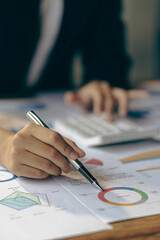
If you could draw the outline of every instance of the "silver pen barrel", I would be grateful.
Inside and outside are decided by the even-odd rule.
[[[32,122],[47,128],[49,128],[36,114],[34,111],[29,111],[29,113],[28,111],[26,115],[28,119]]]

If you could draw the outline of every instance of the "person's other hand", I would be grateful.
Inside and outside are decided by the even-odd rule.
[[[62,171],[66,173],[70,171],[70,163],[66,159],[66,157],[74,160],[85,156],[84,151],[79,148],[75,143],[68,139],[63,137],[58,133],[54,131],[38,125],[34,124],[28,124],[21,130],[17,134],[10,133],[6,140],[6,145],[5,153],[3,159],[2,165],[15,175],[20,176],[32,178],[45,178],[50,175],[54,175],[56,176],[60,175]]]
[[[127,91],[123,89],[119,88],[111,88],[109,84],[105,81],[92,81],[81,88],[77,91],[76,92],[72,92],[70,91],[65,94],[65,102],[68,104],[76,104],[81,106],[85,108],[86,109],[92,107],[93,111],[95,114],[99,114],[100,112],[105,111],[107,116],[107,120],[112,121],[114,117],[113,116],[114,106],[118,104],[118,113],[119,117],[124,117],[127,115],[128,107],[129,100],[139,98],[147,98],[149,95],[147,91],[141,90],[129,90]]]
[[[156,79],[158,80],[151,80],[141,81],[138,86],[143,89],[147,89],[149,91],[154,91],[159,92],[160,90],[160,79]]]

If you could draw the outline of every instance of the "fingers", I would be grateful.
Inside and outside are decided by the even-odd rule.
[[[79,157],[83,157],[85,155],[84,151],[79,148],[75,143],[68,139],[63,138],[60,134],[51,130],[35,124],[29,124],[24,128],[12,137],[13,139],[11,145],[9,159],[10,157],[10,162],[9,167],[11,172],[19,176],[25,176],[37,178],[37,174],[39,179],[49,175],[49,174],[57,176],[61,174],[61,171],[68,172],[70,171],[70,164],[65,157],[75,159]],[[33,171],[36,175],[34,176]],[[29,172],[27,176],[27,171]]]
[[[30,152],[24,151],[21,155],[21,160],[20,157],[17,157],[16,161],[19,161],[21,165],[26,165],[26,166],[34,168],[42,171],[48,174],[48,175],[52,175],[59,176],[61,174],[62,170],[55,164],[51,161],[49,161],[49,160],[34,154]],[[69,170],[69,164],[66,160],[66,167],[65,165],[65,161],[63,168],[67,170],[65,171],[66,173],[68,168]]]
[[[123,117],[127,116],[128,108],[128,104],[129,100],[138,98],[139,99],[149,98],[149,94],[147,91],[143,90],[132,90],[126,91],[120,88],[111,88],[109,84],[105,81],[93,81],[87,84],[75,93],[71,92],[68,92],[65,97],[66,102],[70,103],[75,103],[81,106],[86,108],[88,106],[92,105],[93,113],[98,114],[103,111],[105,111],[107,116],[107,120],[111,122],[114,118],[114,113],[113,115],[114,107],[114,106],[117,102],[118,108],[118,116]]]
[[[80,158],[82,158],[86,155],[84,151],[77,146],[76,143],[65,137],[63,137],[68,144],[72,146],[75,150],[77,152],[78,152]]]
[[[140,90],[134,89],[135,90],[130,90],[128,91],[128,95],[129,99],[145,99],[149,97],[150,95],[148,91],[144,90]]]
[[[85,109],[89,106],[90,102],[90,98],[88,94],[88,85],[84,86],[86,87],[83,87],[79,90],[75,92],[68,91],[64,96],[64,100],[66,104],[74,104],[79,106]]]
[[[64,96],[64,99],[65,103],[70,105],[72,104],[80,106],[82,108],[87,109],[89,105],[90,99],[89,101],[88,95],[85,94],[85,90],[83,88],[75,92],[68,91]]]
[[[49,161],[52,166],[52,163],[57,166],[65,172],[68,172],[70,168],[70,164],[62,154],[54,148],[49,145],[42,142],[35,138],[29,137],[27,137],[20,143],[18,149],[24,148],[23,144],[25,143],[25,156],[22,157],[22,162],[25,163],[23,160],[28,158],[24,157],[28,154],[26,153],[29,152],[33,154],[33,156],[38,155],[36,156],[40,156],[46,160],[50,160]],[[49,174],[53,174],[54,175],[53,171]],[[30,158],[32,159],[31,155]],[[41,169],[40,167],[39,169]],[[28,164],[28,161],[27,162]],[[43,168],[42,169],[43,171]]]
[[[114,117],[113,116],[114,101],[113,98],[111,89],[108,83],[106,82],[101,82],[101,90],[103,95],[104,101],[104,110],[107,114],[107,119],[108,121],[112,121]]]
[[[112,91],[112,93],[114,97],[117,102],[118,106],[118,115],[121,117],[125,117],[127,115],[128,109],[128,95],[126,91],[120,88],[114,88]]]
[[[49,175],[45,172],[41,170],[27,166],[28,165],[22,165],[20,171],[16,174],[15,172],[14,174],[19,177],[25,177],[29,178],[40,179],[47,178]]]
[[[66,94],[65,95],[65,102],[70,103],[70,104],[73,103],[77,104],[85,108],[89,107],[91,104],[94,113],[97,114],[105,110],[106,111],[108,115],[108,119],[111,119],[112,117],[113,105],[113,100],[112,96],[111,89],[108,83],[104,81],[99,82],[97,81],[93,81],[87,84],[75,93],[71,92],[69,92]]]
[[[98,88],[93,90],[93,94],[91,98],[92,98],[93,112],[96,114],[98,114],[102,112],[103,110],[103,96],[101,90],[99,86],[96,87]]]
[[[147,91],[143,90],[132,90],[126,91],[120,88],[113,88],[112,91],[113,96],[115,99],[118,105],[118,116],[122,117],[126,117],[128,110],[128,108],[129,100],[136,99],[144,99],[149,97],[149,93]]]
[[[90,100],[92,103],[93,107],[93,111],[95,114],[99,114],[100,112],[105,111],[107,115],[107,120],[111,121],[113,118],[113,112],[114,100],[113,98],[111,89],[109,84],[105,81],[97,82],[99,81],[93,81],[87,94],[90,96]]]
[[[72,103],[76,104],[79,103],[77,96],[77,94],[70,91],[69,90],[66,94],[65,92],[64,99],[65,103],[70,104],[74,104]]]
[[[79,155],[77,151],[75,151],[75,149],[67,143],[59,133],[50,129],[45,128],[41,126],[34,124],[28,124],[25,128],[25,130],[26,134],[33,135],[31,136],[53,147],[59,151],[60,153],[66,157],[73,159],[73,160],[79,157]]]

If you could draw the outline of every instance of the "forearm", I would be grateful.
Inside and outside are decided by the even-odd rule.
[[[0,148],[0,165],[4,167],[6,167],[6,163],[7,159],[8,148],[12,147],[10,146],[11,138],[11,137],[15,134],[7,130],[0,128],[0,137],[1,141]]]

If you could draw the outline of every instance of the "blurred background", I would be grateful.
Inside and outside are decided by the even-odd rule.
[[[137,86],[141,80],[145,80],[160,79],[160,0],[123,0],[123,10],[122,17],[125,23],[126,27],[127,48],[128,52],[132,59],[132,65],[129,78],[131,81],[133,86]]]
[[[125,25],[127,50],[131,58],[132,62],[129,74],[129,78],[131,82],[131,87],[138,87],[144,80],[146,85],[148,80],[159,80],[158,88],[160,88],[160,0],[122,0],[123,9],[122,14],[122,18]],[[73,64],[74,66],[72,75],[75,80],[76,86],[80,85],[81,79],[83,76],[83,71],[81,65],[81,58],[78,52],[74,59]],[[157,83],[154,87],[157,88]],[[151,83],[153,88],[153,81]]]

